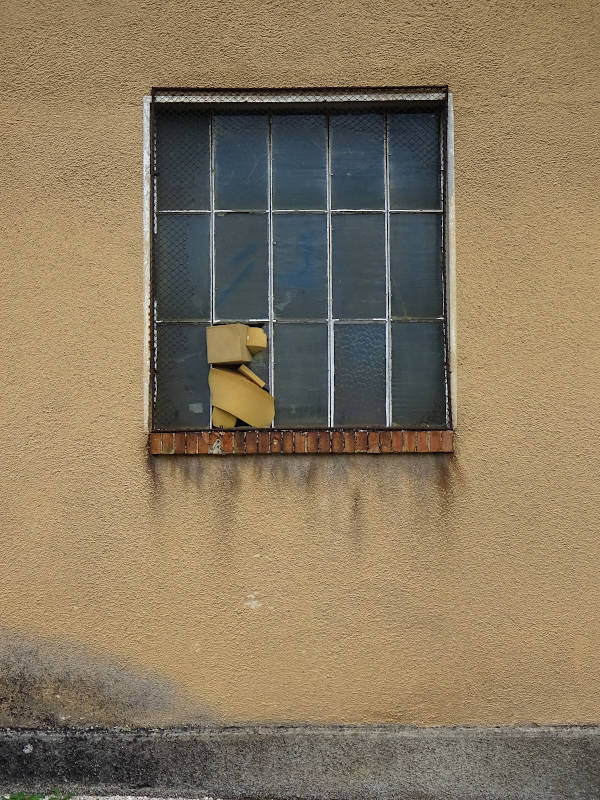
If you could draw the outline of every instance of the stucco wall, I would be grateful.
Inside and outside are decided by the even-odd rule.
[[[2,247],[1,550],[0,724],[183,722],[195,719],[319,722],[486,723],[599,721],[600,715],[600,614],[597,420],[599,415],[598,282],[598,13],[592,2],[360,2],[356,1],[39,2],[4,3],[2,34]],[[149,458],[143,422],[142,97],[152,86],[447,85],[454,93],[456,144],[458,419],[456,456],[205,459]]]

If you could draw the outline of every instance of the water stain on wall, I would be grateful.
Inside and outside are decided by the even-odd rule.
[[[103,725],[134,726],[148,725],[193,724],[220,721],[219,717],[205,706],[176,688],[164,676],[139,669],[64,638],[55,638],[24,634],[2,627],[0,631],[0,727],[38,727]]]

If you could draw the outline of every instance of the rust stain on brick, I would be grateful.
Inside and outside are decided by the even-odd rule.
[[[198,433],[187,432],[186,435],[185,446],[185,450],[186,454],[191,455],[197,454],[198,450]]]
[[[356,437],[354,431],[345,431],[343,435],[344,435],[344,452],[349,454],[355,452],[356,448]]]
[[[372,454],[378,454],[380,451],[380,436],[378,432],[372,431],[368,433],[368,452]]]
[[[279,431],[272,431],[270,435],[271,440],[270,449],[270,453],[281,453],[282,433]]]
[[[283,453],[290,454],[294,452],[294,435],[292,431],[286,431],[283,433],[282,450]]]
[[[331,449],[333,453],[344,453],[344,434],[340,431],[333,431],[331,439],[332,443]]]
[[[367,431],[357,431],[355,435],[356,439],[355,452],[362,453],[366,453],[368,446],[368,435]]]
[[[198,433],[198,437],[197,450],[198,454],[208,454],[209,436],[207,431],[203,431]]]
[[[258,435],[258,452],[262,454],[268,454],[270,451],[270,431],[260,431]]]
[[[174,433],[161,433],[161,439],[162,445],[161,450],[162,454],[174,454]]]
[[[161,452],[161,434],[157,433],[151,433],[150,436],[150,453],[153,455],[159,455]]]
[[[251,454],[256,454],[258,449],[257,432],[255,431],[245,431],[246,447],[246,453]]]

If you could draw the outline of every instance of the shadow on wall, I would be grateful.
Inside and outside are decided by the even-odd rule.
[[[156,726],[223,722],[222,718],[175,688],[168,679],[138,669],[68,640],[23,634],[0,626],[0,727],[111,726]]]

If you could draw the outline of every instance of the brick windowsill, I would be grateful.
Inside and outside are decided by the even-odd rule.
[[[452,430],[357,430],[266,430],[173,432],[151,433],[149,437],[150,454],[155,455],[243,455],[266,454],[367,454],[452,453],[454,448],[454,435]]]

